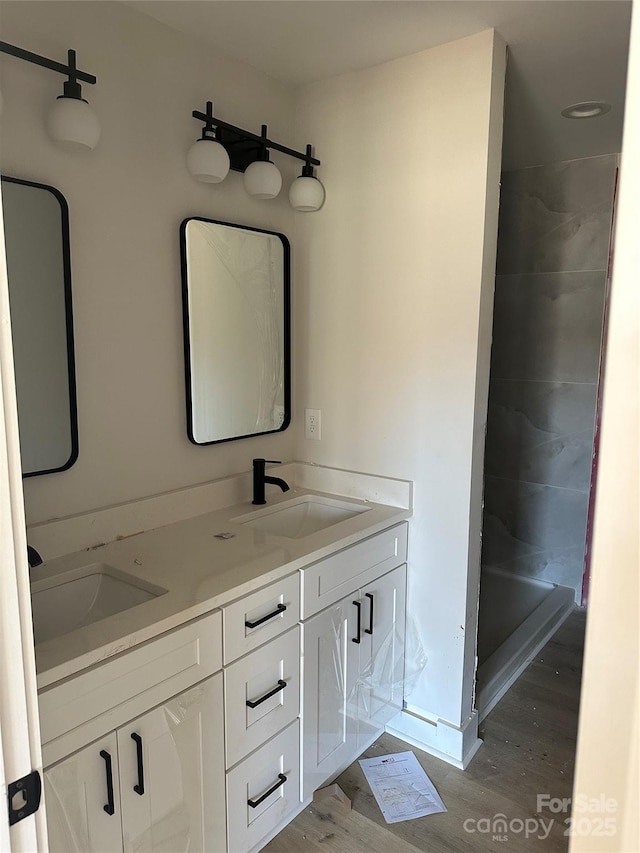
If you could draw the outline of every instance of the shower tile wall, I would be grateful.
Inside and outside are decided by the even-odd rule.
[[[595,415],[597,383],[613,192],[617,154],[505,172],[502,180],[490,387],[485,462],[485,500],[483,542],[483,564],[573,587],[580,600]]]

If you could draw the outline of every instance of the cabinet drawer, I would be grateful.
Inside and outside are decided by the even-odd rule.
[[[263,839],[291,815],[299,807],[300,799],[299,770],[299,725],[297,720],[286,729],[227,773],[227,809],[228,849],[234,853],[251,850]]]
[[[288,630],[298,622],[300,605],[299,586],[299,576],[296,572],[223,608],[224,656],[224,663],[227,664]]]
[[[377,534],[326,559],[312,565],[302,570],[302,619],[306,619],[381,575],[406,561],[407,549],[407,524],[403,523]]]
[[[232,766],[293,721],[299,715],[300,683],[300,651],[299,630],[297,626],[286,633],[234,663],[225,670],[225,707],[227,768]]]
[[[221,636],[221,611],[214,612],[189,623],[42,691],[39,695],[41,737],[46,765],[55,761],[212,674],[222,667]]]

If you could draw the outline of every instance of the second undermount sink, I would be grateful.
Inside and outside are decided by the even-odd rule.
[[[371,508],[321,496],[303,495],[277,505],[232,519],[236,523],[245,524],[255,529],[292,539],[302,538],[368,511]]]
[[[35,645],[62,636],[75,630],[146,602],[168,592],[161,587],[151,584],[103,563],[96,563],[36,581],[31,584],[31,594]]]

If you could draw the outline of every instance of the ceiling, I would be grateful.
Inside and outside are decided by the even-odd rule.
[[[631,3],[626,0],[133,0],[128,4],[181,32],[215,46],[224,53],[248,63],[281,82],[296,86],[371,66],[495,27],[509,45],[503,165],[508,169],[620,151]],[[564,119],[559,112],[569,104],[600,99],[613,105],[609,114],[590,120]]]

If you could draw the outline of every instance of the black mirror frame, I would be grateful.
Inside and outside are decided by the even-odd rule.
[[[291,422],[291,273],[290,244],[288,238],[283,233],[203,217],[193,216],[183,220],[180,226],[180,253],[182,292],[184,353],[187,423],[187,434],[190,441],[197,446],[207,446],[282,432],[288,428]],[[186,227],[192,220],[275,236],[279,238],[283,246],[283,307],[284,311],[283,324],[284,333],[283,348],[284,372],[284,416],[282,425],[277,429],[236,436],[204,442],[196,440],[193,433],[193,405],[191,375],[191,353],[189,329],[188,281],[186,243]]]
[[[71,445],[71,454],[65,464],[59,467],[30,472],[22,473],[23,479],[46,474],[62,472],[72,467],[78,459],[79,448],[75,354],[72,299],[70,237],[68,204],[65,197],[57,188],[37,182],[1,175],[0,181],[32,187],[50,192],[59,202],[61,210],[61,229],[64,287],[67,358],[69,401],[69,414]]]

